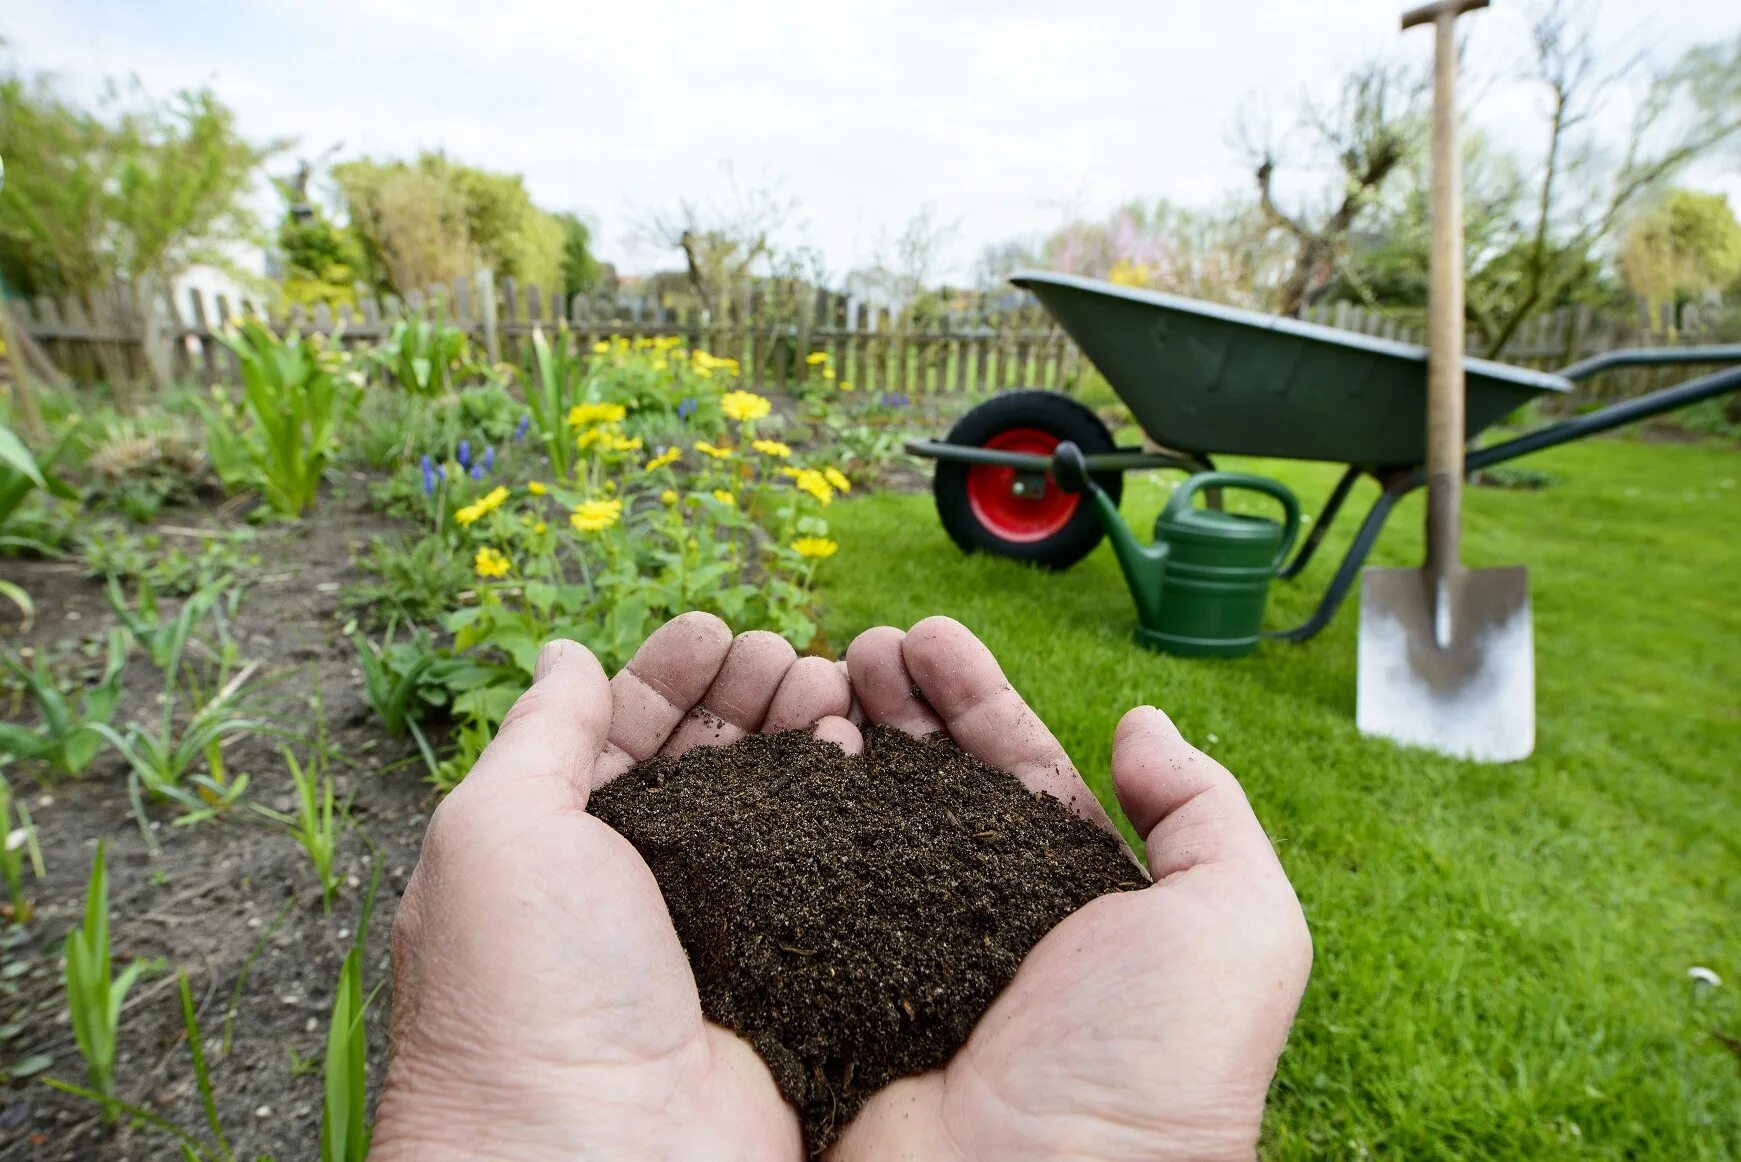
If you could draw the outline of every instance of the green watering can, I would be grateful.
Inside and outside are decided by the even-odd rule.
[[[1137,607],[1140,622],[1134,637],[1144,647],[1182,656],[1244,656],[1254,651],[1259,641],[1269,585],[1288,556],[1300,530],[1301,518],[1297,498],[1281,483],[1254,475],[1218,471],[1195,474],[1181,484],[1156,520],[1153,545],[1141,545],[1122,520],[1116,505],[1089,475],[1080,449],[1067,441],[1054,450],[1052,474],[1061,490],[1087,493],[1111,541]],[[1245,489],[1273,497],[1283,507],[1285,522],[1192,506],[1193,496],[1205,489]]]

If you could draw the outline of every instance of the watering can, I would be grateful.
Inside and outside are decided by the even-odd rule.
[[[1093,480],[1078,446],[1064,441],[1055,450],[1051,474],[1061,490],[1086,493],[1113,546],[1138,610],[1139,623],[1134,640],[1148,648],[1184,657],[1243,656],[1254,651],[1259,641],[1269,586],[1289,554],[1300,530],[1300,508],[1293,493],[1279,482],[1250,474],[1214,471],[1193,475],[1180,485],[1156,520],[1152,545],[1140,544],[1122,519],[1116,504]],[[1193,506],[1193,497],[1204,489],[1243,490],[1264,494],[1281,503],[1284,521]]]

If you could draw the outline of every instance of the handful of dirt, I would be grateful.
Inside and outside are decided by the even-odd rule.
[[[1114,837],[1070,813],[1062,804],[959,750],[946,736],[917,740],[897,730],[867,726],[862,758],[799,732],[749,736],[727,747],[696,747],[678,759],[651,759],[593,795],[588,809],[628,839],[651,866],[694,971],[706,1017],[743,1035],[767,1062],[783,1094],[798,1108],[811,1154],[825,1150],[869,1097],[895,1079],[945,1065],[1034,944],[1068,914],[1101,894],[1147,885]]]

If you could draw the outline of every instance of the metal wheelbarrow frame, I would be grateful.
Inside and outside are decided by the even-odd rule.
[[[1425,484],[1426,348],[1331,328],[1077,277],[1021,271],[1010,280],[1034,293],[1104,376],[1158,450],[1120,448],[1084,456],[1087,471],[1114,483],[1122,472],[1153,469],[1210,470],[1216,454],[1338,462],[1347,466],[1308,535],[1279,575],[1292,580],[1309,565],[1359,478],[1370,475],[1381,487],[1313,614],[1298,626],[1264,635],[1291,641],[1308,640],[1333,620],[1398,500]],[[1468,473],[1741,390],[1741,345],[1619,350],[1596,356],[1550,374],[1482,360],[1467,360],[1467,437],[1470,441],[1524,403],[1618,367],[1730,364],[1734,366],[1465,453]],[[996,448],[963,441],[910,440],[907,451],[947,464],[1002,469],[1014,497],[1052,495],[1051,456],[1031,439]],[[939,468],[938,502],[945,505]]]

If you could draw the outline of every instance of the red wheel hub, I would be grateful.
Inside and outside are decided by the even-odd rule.
[[[973,465],[968,468],[966,487],[968,503],[976,519],[988,530],[1003,540],[1020,543],[1044,541],[1060,532],[1075,514],[1082,497],[1060,490],[1049,474],[1045,477],[1043,491],[1024,495],[1016,493],[1018,473],[1014,468],[991,465]],[[1056,435],[1038,428],[1015,428],[1003,431],[983,443],[987,449],[1050,456],[1061,441]]]

